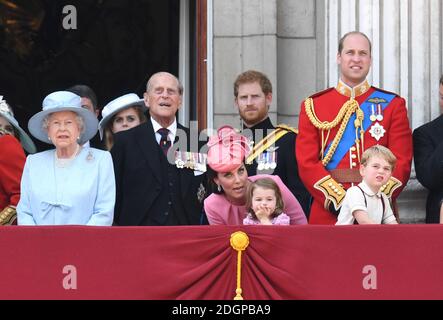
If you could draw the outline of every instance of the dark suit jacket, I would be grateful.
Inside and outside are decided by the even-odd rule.
[[[290,189],[299,202],[306,216],[308,217],[311,199],[311,197],[301,181],[298,171],[298,167],[295,156],[296,148],[296,139],[297,135],[293,132],[289,132],[279,139],[275,144],[277,156],[277,166],[272,174],[274,175],[278,175],[286,186]],[[261,129],[265,131],[260,137],[260,138],[264,137],[275,129],[269,118],[266,118],[265,120],[249,129],[255,137],[251,137],[257,144],[260,140],[256,131]],[[257,163],[255,159],[252,164],[246,166],[249,176],[257,175],[263,172],[257,170]],[[247,133],[248,129],[244,129],[244,132]]]
[[[91,147],[96,148],[102,150],[106,150],[106,146],[105,145],[104,140],[100,140],[100,136],[98,132],[90,141],[89,139],[90,145]]]
[[[414,150],[414,158],[417,180],[425,187],[429,190],[426,206],[426,223],[439,223],[440,211],[440,204],[443,197],[443,114],[434,120],[418,128],[413,132]]]
[[[155,216],[163,213],[157,211],[161,208],[152,206],[162,190],[163,182],[161,161],[167,160],[159,153],[159,149],[151,122],[149,118],[147,122],[129,130],[120,132],[114,136],[115,140],[111,153],[113,158],[116,181],[116,201],[114,217],[114,225],[129,225],[133,226],[142,225],[148,215]],[[195,176],[192,169],[179,169],[179,177],[183,207],[174,212],[180,225],[195,224],[200,224],[202,209],[202,204],[196,196],[207,175]],[[189,129],[178,124],[178,130],[185,130],[189,146]],[[170,148],[177,148],[176,144],[181,145],[176,138],[176,143]]]

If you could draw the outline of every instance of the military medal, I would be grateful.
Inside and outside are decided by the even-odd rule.
[[[194,169],[201,172],[206,172],[207,168],[206,167],[206,160],[207,162],[205,155],[204,155],[200,153],[193,153],[194,159]]]
[[[260,171],[264,170],[264,163],[260,162],[261,163],[258,163],[257,169]]]
[[[270,153],[271,159],[269,165],[270,169],[274,170],[277,166],[276,160],[277,154],[275,151]]]
[[[371,136],[377,140],[378,141],[383,137],[386,131],[383,127],[383,126],[378,123],[375,123],[371,128],[369,132],[370,132]]]
[[[370,120],[371,122],[375,122],[377,119],[376,115],[375,114],[375,108],[374,104],[371,104],[371,111]]]
[[[277,167],[276,158],[277,153],[276,152],[272,152],[271,154],[270,169],[274,170]]]
[[[382,111],[381,106],[381,104],[378,104],[378,108],[377,117],[376,116],[377,121],[382,121],[383,119]]]
[[[264,164],[265,170],[269,170],[270,168],[270,153],[268,152],[266,152],[264,153],[265,157],[265,166]]]
[[[257,159],[257,170],[260,171],[265,170],[265,153],[263,153],[259,155]]]
[[[206,190],[203,184],[201,182],[197,191],[197,198],[200,203],[202,203],[204,199],[206,194]]]
[[[176,151],[175,154],[175,163],[177,168],[182,169],[183,169],[185,165],[185,161],[183,161],[182,154],[182,152],[178,151]]]
[[[207,159],[206,155],[200,154],[202,153],[197,153],[182,151],[176,151],[175,154],[175,164],[177,168],[181,169],[186,168],[202,172],[206,172],[207,168],[206,167],[206,163]]]
[[[195,164],[194,160],[193,155],[191,152],[186,152],[186,162],[185,167],[190,168],[188,169],[194,170],[194,162]]]

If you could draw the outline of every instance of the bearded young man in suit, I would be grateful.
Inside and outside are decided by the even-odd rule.
[[[191,225],[200,224],[202,209],[202,202],[205,190],[203,185],[205,175],[196,169],[197,165],[197,160],[193,163],[194,156],[198,153],[189,153],[190,130],[177,123],[176,114],[182,103],[183,87],[175,76],[166,72],[160,72],[151,76],[147,84],[147,90],[144,95],[145,102],[149,109],[149,118],[147,122],[129,130],[116,134],[114,146],[111,151],[113,157],[117,191],[114,218],[114,225],[136,226],[145,225]],[[182,158],[183,153],[189,156],[192,160]]]
[[[268,77],[264,73],[254,70],[248,70],[238,75],[234,83],[234,102],[238,110],[242,123],[242,134],[248,137],[249,141],[255,141],[251,152],[246,159],[246,166],[249,176],[260,174],[267,174],[278,175],[284,183],[298,200],[305,214],[308,218],[311,197],[300,179],[295,155],[296,151],[296,141],[298,130],[283,124],[275,126],[271,121],[269,115],[269,109],[272,102],[273,94],[272,84]]]

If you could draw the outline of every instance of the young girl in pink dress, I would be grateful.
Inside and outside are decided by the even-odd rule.
[[[290,217],[284,213],[283,214],[284,204],[280,190],[277,184],[272,179],[266,178],[261,178],[252,183],[248,186],[247,195],[246,206],[248,213],[247,217],[243,221],[243,225],[290,225]]]

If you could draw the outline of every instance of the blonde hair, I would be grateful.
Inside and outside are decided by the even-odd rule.
[[[361,161],[361,165],[366,166],[370,159],[376,156],[381,158],[387,161],[391,167],[391,170],[394,170],[397,160],[395,156],[388,148],[381,145],[375,145],[365,150],[365,151],[362,156]]]
[[[247,190],[246,195],[247,195],[246,204],[247,211],[254,219],[258,219],[256,215],[252,208],[252,201],[254,192],[257,188],[261,188],[269,190],[273,190],[276,198],[276,207],[274,211],[271,215],[271,218],[275,218],[283,212],[284,208],[284,203],[280,189],[276,182],[270,178],[262,178],[250,183]]]

